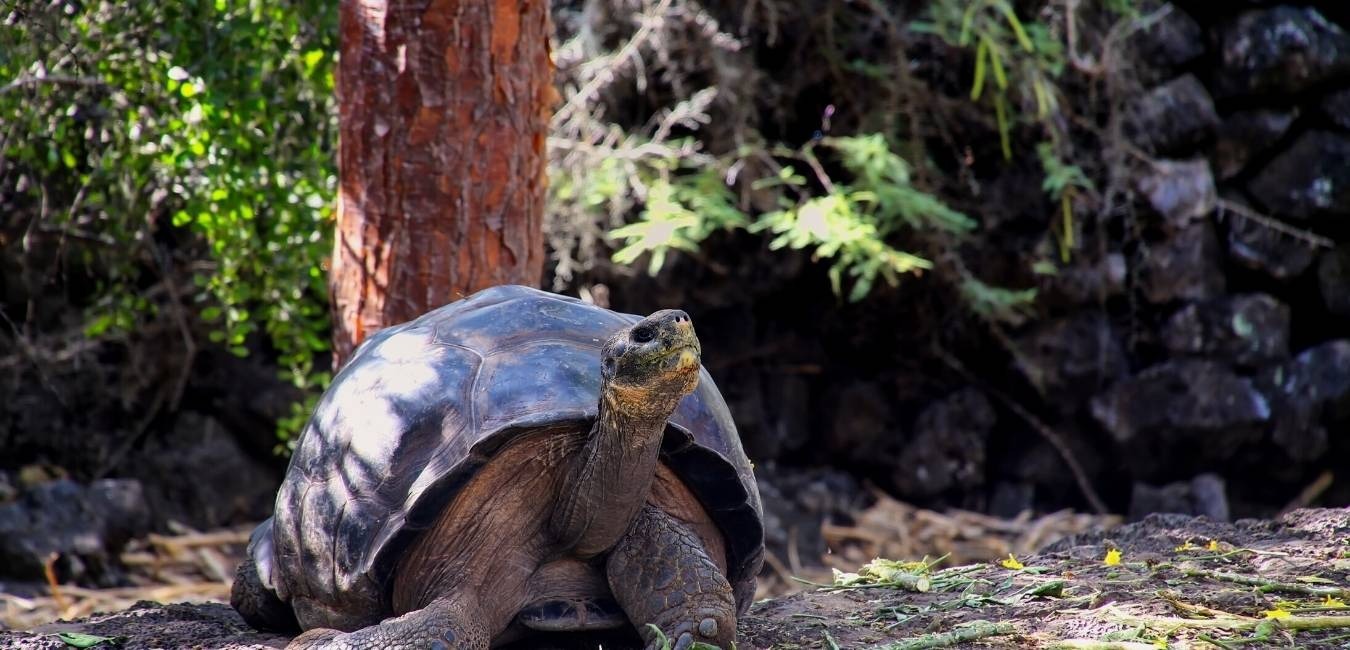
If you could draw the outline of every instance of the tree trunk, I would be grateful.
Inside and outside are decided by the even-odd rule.
[[[382,327],[402,322],[485,287],[507,282],[537,286],[542,278],[546,130],[553,97],[547,0],[341,0],[338,84],[340,189],[331,284],[334,313],[334,368],[340,367],[361,340]]]

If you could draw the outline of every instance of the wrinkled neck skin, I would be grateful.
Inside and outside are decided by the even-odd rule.
[[[646,501],[657,466],[666,423],[682,396],[662,394],[656,390],[613,386],[607,382],[602,391],[597,418],[582,449],[571,460],[550,522],[562,547],[583,558],[595,556],[610,549],[626,531],[631,520]]]

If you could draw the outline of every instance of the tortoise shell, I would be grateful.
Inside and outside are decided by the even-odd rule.
[[[414,320],[379,331],[362,344],[325,393],[303,431],[278,496],[273,520],[260,528],[250,548],[264,582],[288,602],[297,597],[319,602],[343,619],[377,621],[388,608],[392,570],[403,548],[430,524],[458,490],[505,444],[533,429],[568,425],[589,429],[596,415],[601,386],[600,348],[608,337],[642,318],[605,309],[570,298],[520,286],[490,288],[430,312]],[[683,399],[667,425],[661,459],[686,483],[721,530],[727,545],[728,575],[742,612],[752,599],[763,548],[762,507],[752,470],[725,402],[705,368],[696,391]]]

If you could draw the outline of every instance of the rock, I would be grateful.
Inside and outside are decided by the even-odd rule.
[[[864,506],[865,493],[858,481],[849,474],[832,469],[803,469],[782,467],[771,461],[758,466],[755,473],[763,504],[766,544],[779,557],[789,557],[789,549],[808,561],[816,562],[829,550],[821,533],[822,524],[845,520],[853,515]]]
[[[139,482],[126,479],[105,479],[82,485],[66,479],[58,479],[26,488],[15,500],[0,506],[0,575],[23,580],[44,580],[44,561],[54,553],[57,557],[55,566],[59,580],[111,587],[120,577],[119,551],[130,538],[148,533],[150,526],[150,515]]]
[[[1156,160],[1147,171],[1135,179],[1138,190],[1145,195],[1154,211],[1164,218],[1164,227],[1170,232],[1180,231],[1203,219],[1213,211],[1217,203],[1217,196],[1213,176],[1208,162],[1202,159],[1184,161]]]
[[[1290,311],[1288,307],[1266,293],[1228,296],[1204,303],[1192,303],[1175,312],[1163,326],[1162,337],[1165,347],[1175,355],[1188,355],[1217,357],[1243,365],[1251,366],[1281,360],[1289,355]]]
[[[1342,244],[1336,248],[1323,254],[1318,266],[1318,286],[1325,306],[1330,312],[1343,317],[1350,317],[1350,244]]]
[[[1189,73],[1154,88],[1131,102],[1126,109],[1124,126],[1127,136],[1141,148],[1153,153],[1165,155],[1187,151],[1210,137],[1219,123],[1213,102],[1207,90],[1194,75]]]
[[[1033,484],[1025,482],[1000,481],[994,486],[989,506],[989,514],[996,517],[1012,519],[1024,512],[1033,511],[1035,491]]]
[[[1310,348],[1300,353],[1283,367],[1276,377],[1276,387],[1286,399],[1294,399],[1316,405],[1326,422],[1338,422],[1350,418],[1350,340],[1342,339],[1327,342]]]
[[[1253,178],[1249,188],[1253,197],[1275,216],[1292,221],[1305,221],[1324,216],[1344,216],[1350,213],[1350,137],[1327,131],[1311,131],[1304,134],[1288,149],[1275,158]]]
[[[123,472],[139,479],[144,486],[146,495],[158,524],[173,520],[197,529],[213,528],[232,523],[258,520],[270,514],[279,478],[262,463],[246,455],[224,426],[214,418],[191,411],[184,411],[178,415],[172,430],[151,438],[137,455],[135,464],[127,463]]]
[[[1100,314],[1086,312],[1077,316],[1043,323],[1015,342],[1020,353],[1015,358],[1018,369],[1042,395],[1055,396],[1053,403],[1073,407],[1127,373],[1128,365],[1120,333]]]
[[[1129,60],[1136,63],[1138,75],[1143,83],[1155,83],[1171,77],[1183,66],[1204,53],[1204,40],[1200,25],[1188,14],[1175,5],[1167,5],[1164,14],[1156,21],[1130,35],[1127,41]]]
[[[1144,461],[1139,469],[1146,472],[1175,471],[1177,467],[1226,460],[1242,447],[1260,439],[1271,416],[1269,401],[1248,379],[1237,375],[1220,363],[1206,360],[1181,359],[1164,362],[1117,383],[1091,401],[1091,412],[1098,423],[1137,460]],[[1157,458],[1172,458],[1165,468],[1158,466]]]
[[[1212,226],[1207,220],[1183,228],[1170,238],[1148,246],[1139,268],[1139,281],[1145,297],[1149,302],[1160,304],[1179,300],[1198,301],[1216,297],[1225,291],[1226,282],[1220,266],[1218,242]]]
[[[889,439],[896,438],[889,408],[890,402],[875,383],[856,382],[845,387],[840,393],[833,410],[833,422],[827,438],[827,447],[835,457],[850,462],[877,464],[884,459],[882,444]]]
[[[1276,279],[1285,280],[1302,274],[1312,263],[1316,255],[1315,248],[1308,243],[1234,211],[1223,211],[1227,227],[1226,241],[1229,258],[1243,266],[1263,272]]]
[[[1059,269],[1052,275],[1042,277],[1041,290],[1037,296],[1038,304],[1052,308],[1059,306],[1073,306],[1085,304],[1097,304],[1108,298],[1123,295],[1128,268],[1123,253],[1111,252],[1094,262],[1083,256],[1077,256],[1071,265]]]
[[[976,389],[968,388],[956,392],[923,410],[916,420],[913,438],[902,448],[893,476],[900,498],[926,500],[953,489],[968,493],[984,485],[985,457],[989,434],[996,421],[994,409],[985,396]]]
[[[1221,68],[1216,74],[1215,83],[1217,92],[1224,96],[1249,95],[1283,95],[1301,92],[1313,86],[1350,73],[1350,36],[1312,7],[1277,6],[1270,9],[1246,12],[1219,31]]]
[[[1321,106],[1323,111],[1332,122],[1337,126],[1344,129],[1350,130],[1350,87],[1331,94],[1324,99]]]
[[[1208,517],[1212,521],[1225,522],[1231,520],[1224,479],[1216,474],[1206,473],[1198,475],[1189,481],[1176,482],[1158,487],[1139,482],[1134,483],[1129,510],[1129,520],[1138,521],[1153,513],[1166,513]]]
[[[1273,407],[1272,442],[1294,461],[1315,462],[1323,458],[1329,444],[1327,425],[1342,425],[1350,415],[1350,340],[1336,340],[1309,348],[1284,364],[1266,370],[1256,378],[1257,385],[1268,397]]]
[[[1284,110],[1254,110],[1238,112],[1224,118],[1217,130],[1212,159],[1219,178],[1225,180],[1238,176],[1253,158],[1264,153],[1286,133],[1298,114],[1297,109]]]

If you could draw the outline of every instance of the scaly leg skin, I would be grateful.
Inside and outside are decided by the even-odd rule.
[[[625,536],[613,549],[607,563],[607,576],[612,592],[635,626],[650,650],[660,650],[659,637],[648,625],[654,625],[669,638],[674,650],[684,650],[697,641],[730,650],[736,637],[736,610],[732,589],[726,578],[704,551],[701,541],[692,530],[660,509],[649,504],[640,511]]]
[[[312,629],[297,637],[287,646],[288,650],[488,650],[490,639],[478,617],[465,605],[447,600],[436,601],[424,608],[384,621],[377,625],[346,633],[331,629]]]

